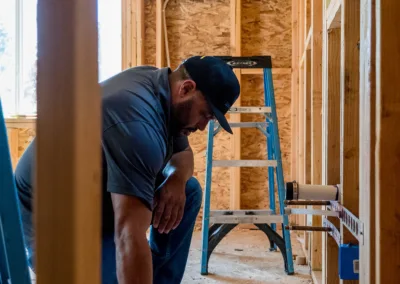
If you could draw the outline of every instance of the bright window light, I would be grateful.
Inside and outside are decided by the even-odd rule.
[[[37,70],[36,66],[37,54],[37,24],[36,20],[37,12],[37,0],[0,0],[0,98],[2,102],[3,111],[6,117],[19,116],[28,116],[36,114],[36,74]],[[122,50],[121,29],[121,1],[111,0],[98,0],[98,4],[99,58],[99,81],[103,81],[121,71],[121,54]]]

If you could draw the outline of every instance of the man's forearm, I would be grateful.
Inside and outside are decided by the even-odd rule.
[[[152,256],[146,236],[146,231],[151,221],[151,212],[140,199],[132,196],[112,193],[111,195],[112,199],[115,219],[115,228],[114,237],[116,249],[116,266],[118,283],[125,284],[152,284]]]
[[[122,284],[147,283],[152,283],[152,262],[150,249],[146,237],[126,237],[122,236],[116,238],[116,245],[117,273],[118,283]]]
[[[180,152],[173,155],[164,170],[163,173],[166,177],[173,176],[177,177],[185,183],[193,175],[194,167],[194,161],[192,149],[191,150],[190,145],[188,148]]]

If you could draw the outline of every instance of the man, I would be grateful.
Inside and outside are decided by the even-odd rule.
[[[202,193],[199,182],[193,176],[193,154],[189,145],[187,136],[198,130],[203,131],[211,119],[217,119],[225,130],[232,132],[224,115],[240,95],[240,86],[230,66],[218,58],[193,56],[187,59],[175,70],[145,66],[128,69],[101,83],[103,95],[102,100],[102,150],[103,164],[102,185],[103,189],[102,220],[102,275],[103,283],[158,283],[180,283],[184,273],[195,221],[201,205]],[[34,270],[34,233],[32,223],[32,180],[35,140],[25,151],[19,162],[15,173],[16,183],[20,200],[24,233],[29,255],[29,262]],[[147,241],[146,232],[150,225],[150,239]]]

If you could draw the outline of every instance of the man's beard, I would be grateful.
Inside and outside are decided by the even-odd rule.
[[[197,128],[189,127],[188,123],[189,121],[193,105],[193,98],[186,101],[173,105],[171,111],[172,116],[171,125],[171,131],[173,135],[177,135],[183,133],[181,132],[185,132],[192,131],[193,132],[197,130]]]

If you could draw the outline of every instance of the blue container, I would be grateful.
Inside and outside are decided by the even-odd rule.
[[[359,280],[359,246],[350,244],[341,244],[339,248],[339,275],[340,279],[345,280]]]

